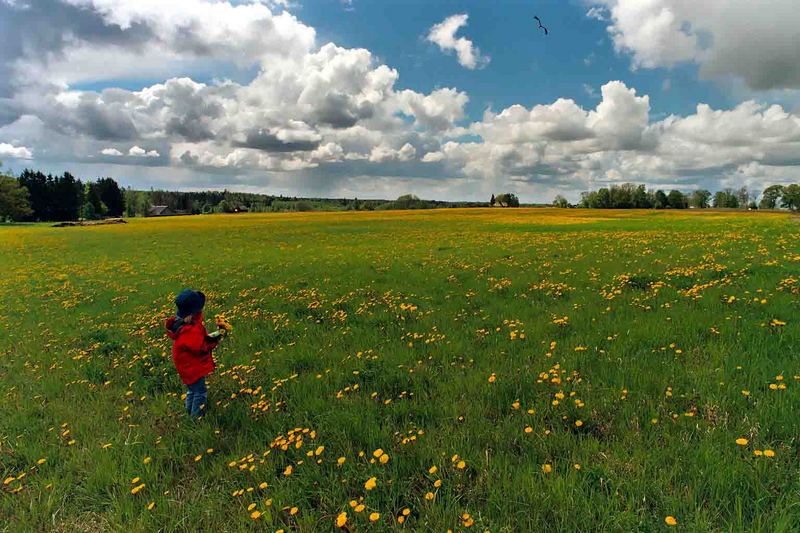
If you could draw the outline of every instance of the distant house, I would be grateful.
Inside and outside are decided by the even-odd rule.
[[[168,206],[155,206],[151,207],[146,216],[149,217],[176,216],[187,215],[191,214],[188,211],[182,210],[173,209]]]

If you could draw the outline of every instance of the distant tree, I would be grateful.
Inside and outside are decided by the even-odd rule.
[[[749,204],[748,205],[748,209],[753,210],[758,210],[759,208],[758,204],[755,200],[751,200]]]
[[[750,194],[745,186],[744,186],[737,190],[735,194],[738,202],[738,206],[743,208],[747,206],[750,200]]]
[[[669,206],[668,196],[661,190],[657,190],[654,194],[654,199],[653,206],[657,209],[663,209]]]
[[[495,195],[493,193],[491,196],[490,202],[490,206],[494,206],[496,201]]]
[[[412,209],[416,208],[420,200],[416,195],[409,194],[399,196],[394,202],[394,209]]]
[[[88,201],[82,206],[81,213],[81,218],[88,220],[92,220],[98,218],[97,212],[96,212],[94,203]]]
[[[67,172],[60,176],[45,175],[39,171],[33,171],[26,169],[19,175],[18,182],[27,189],[29,193],[31,208],[33,212],[28,218],[32,220],[50,221],[57,220],[75,220],[79,217],[83,198],[83,183]]]
[[[608,189],[609,193],[609,207],[614,208],[620,208],[624,209],[632,207],[632,190],[628,184],[624,184],[622,185],[613,185]]]
[[[775,209],[783,193],[783,185],[771,185],[762,191],[762,197],[758,207],[764,209]]]
[[[496,196],[495,200],[496,204],[502,207],[519,207],[519,199],[515,194],[511,193],[503,193]]]
[[[704,209],[709,207],[712,196],[711,192],[704,189],[700,189],[692,192],[690,199],[690,205],[696,208]]]
[[[562,208],[567,208],[569,207],[569,203],[565,197],[559,194],[557,194],[553,202],[553,206],[555,207]]]
[[[600,188],[597,192],[597,196],[596,203],[598,208],[612,208],[611,191],[607,188]]]
[[[103,202],[100,195],[100,190],[96,182],[90,182],[85,184],[84,196],[85,202],[81,212],[82,214],[82,218],[89,219],[101,218],[107,214],[107,207]],[[87,208],[87,205],[91,205],[91,208]],[[90,213],[90,217],[86,215]]]
[[[781,206],[789,209],[793,211],[800,209],[800,184],[791,184],[783,188],[783,193],[781,197]]]
[[[52,220],[75,220],[79,217],[80,210],[84,200],[83,193],[84,188],[82,182],[66,171],[62,176],[53,178],[51,204]]]
[[[0,175],[0,221],[8,219],[15,221],[23,220],[32,215],[33,212],[30,206],[28,191],[18,180],[12,177],[4,175]]]
[[[651,199],[646,190],[645,185],[642,184],[637,186],[633,192],[632,197],[633,207],[638,209],[651,208],[653,207],[653,203]]]
[[[18,178],[18,182],[28,190],[30,205],[32,213],[29,217],[30,220],[51,220],[50,215],[50,207],[51,193],[47,178],[42,172],[24,169]]]
[[[667,204],[670,208],[677,209],[684,209],[688,207],[688,202],[686,196],[680,191],[674,189],[669,192],[667,196]]]
[[[715,193],[713,201],[713,206],[716,208],[737,208],[740,206],[737,194],[732,189],[728,188],[726,189]]]
[[[128,187],[123,191],[125,207],[125,211],[124,216],[128,218],[132,218],[137,216],[136,209],[136,204],[137,192]]]
[[[106,215],[112,217],[122,217],[125,207],[125,199],[122,191],[117,183],[114,179],[108,177],[96,180],[94,187],[98,198],[106,207]]]

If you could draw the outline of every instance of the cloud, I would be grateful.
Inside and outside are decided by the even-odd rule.
[[[518,182],[570,192],[613,182],[632,181],[648,183],[653,186],[682,184],[685,189],[704,183],[710,188],[713,184],[746,182],[757,188],[776,175],[786,179],[787,172],[773,170],[782,167],[789,170],[800,163],[800,116],[788,112],[778,105],[766,106],[749,100],[729,110],[716,110],[705,104],[698,105],[695,113],[685,116],[671,116],[652,123],[649,117],[649,96],[640,95],[620,81],[610,81],[601,88],[602,99],[593,110],[583,109],[572,100],[560,99],[548,105],[538,105],[529,109],[518,105],[511,106],[497,113],[487,113],[481,121],[471,124],[465,132],[478,136],[478,140],[445,142],[440,150],[424,154],[422,161],[443,163],[453,171],[489,184],[489,190],[499,182]],[[745,176],[741,169],[748,169],[750,174]]]
[[[0,143],[0,157],[7,157],[19,159],[32,159],[33,155],[32,151],[26,147],[22,146],[16,147],[10,144],[6,143]]]
[[[771,0],[767,2],[745,2],[738,0],[706,0],[702,2],[688,2],[681,0],[601,0],[597,8],[607,8],[611,17],[608,31],[618,52],[631,55],[634,67],[646,68],[672,67],[680,63],[694,63],[699,65],[701,75],[706,78],[734,77],[743,80],[752,90],[787,89],[800,89],[800,63],[797,59],[798,28],[800,24],[800,11],[795,0]],[[594,8],[589,13],[598,13]]]
[[[128,155],[134,157],[139,157],[156,158],[161,155],[155,150],[146,150],[138,146],[133,146],[128,150]]]
[[[103,155],[114,157],[118,157],[123,156],[122,152],[114,148],[106,148],[99,152]]]
[[[382,145],[374,147],[368,158],[370,162],[379,163],[383,163],[391,161],[407,162],[413,160],[416,156],[416,148],[409,143],[405,143],[400,149],[395,149],[385,145]]]
[[[44,80],[61,86],[81,82],[167,76],[176,71],[197,71],[207,67],[209,61],[228,62],[242,68],[267,60],[279,60],[303,55],[315,46],[315,29],[301,23],[287,11],[274,14],[268,3],[258,2],[236,3],[226,1],[186,0],[167,2],[116,0],[37,0],[29,10],[12,9],[5,38],[0,37],[0,44],[7,44],[13,57],[6,57],[14,84],[27,84],[31,80]]]
[[[481,54],[480,50],[468,39],[464,37],[456,37],[455,34],[463,27],[467,26],[468,14],[458,14],[448,17],[443,21],[431,27],[427,36],[427,40],[435,44],[443,51],[447,52],[452,51],[456,52],[458,61],[464,67],[470,69],[482,68],[490,62],[490,58]]]
[[[587,11],[586,15],[587,17],[595,19],[599,21],[607,21],[607,14],[604,8],[600,6],[593,6]]]
[[[423,156],[422,161],[426,163],[435,163],[443,161],[445,157],[443,153],[439,151],[429,152]]]
[[[417,124],[423,127],[441,131],[451,128],[454,123],[464,118],[464,107],[469,100],[467,94],[450,88],[444,88],[433,91],[430,95],[425,95],[409,90],[402,91],[398,96],[400,109],[407,115],[415,117]]]

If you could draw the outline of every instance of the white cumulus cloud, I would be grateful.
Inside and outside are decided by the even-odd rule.
[[[459,63],[466,68],[471,69],[482,68],[490,62],[490,58],[481,54],[480,50],[473,44],[473,42],[465,37],[456,37],[456,33],[463,27],[467,26],[468,18],[468,14],[457,14],[449,17],[440,23],[436,24],[430,28],[427,39],[438,46],[444,52],[455,51]]]
[[[0,143],[0,157],[7,157],[19,159],[30,159],[34,156],[31,150],[24,146],[13,146],[12,144],[4,143]]]
[[[138,146],[133,146],[128,150],[128,155],[134,157],[144,157],[153,158],[161,156],[156,150],[146,150]]]
[[[610,21],[608,29],[617,51],[631,55],[634,66],[646,68],[671,67],[684,61],[699,64],[701,74],[707,78],[731,76],[741,79],[753,90],[782,89],[800,89],[800,63],[797,59],[797,44],[800,40],[800,9],[796,0],[767,0],[759,2],[740,0],[704,0],[700,2],[681,0],[602,0],[586,15],[593,17],[608,10]]]

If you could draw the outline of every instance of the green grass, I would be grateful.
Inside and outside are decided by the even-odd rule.
[[[789,215],[769,214],[476,209],[406,212],[216,216],[132,221],[128,225],[57,229],[39,226],[0,227],[0,396],[0,512],[0,530],[185,530],[333,531],[338,513],[346,512],[350,530],[488,531],[800,531],[800,331],[797,318],[800,299],[800,227]],[[219,370],[208,380],[212,410],[200,423],[185,418],[163,323],[172,311],[173,295],[188,285],[208,294],[207,317],[225,311],[236,328],[215,353]],[[295,428],[307,428],[300,448],[270,445]],[[377,448],[389,454],[389,462],[369,461]],[[358,513],[348,503],[364,497],[365,511]],[[367,492],[363,484],[374,475],[377,487]],[[411,513],[402,525],[396,519],[406,507]],[[774,450],[774,457],[754,456],[755,451]],[[678,519],[676,528],[665,525],[666,515]],[[263,515],[252,520],[250,504]]]

